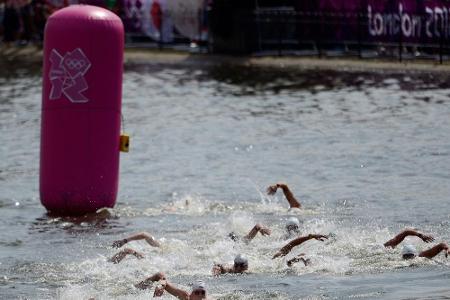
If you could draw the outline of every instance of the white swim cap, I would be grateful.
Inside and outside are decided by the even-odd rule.
[[[194,291],[201,290],[206,291],[206,286],[204,282],[200,280],[199,280],[195,282],[192,287],[192,291]]]
[[[409,244],[407,244],[403,246],[402,252],[402,256],[405,255],[415,255],[417,254],[417,250],[416,249],[413,245]]]
[[[298,219],[299,218],[294,217],[290,217],[287,221],[286,223],[286,227],[293,226],[300,227],[300,223]]]
[[[248,259],[244,256],[240,254],[239,254],[235,257],[234,262],[234,264],[243,264],[248,266]]]

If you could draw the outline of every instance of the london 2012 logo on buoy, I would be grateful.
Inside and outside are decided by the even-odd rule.
[[[51,63],[51,68],[49,73],[49,77],[52,87],[50,93],[49,99],[52,100],[60,99],[63,94],[73,103],[85,103],[89,101],[82,93],[88,89],[88,85],[84,77],[84,76],[91,66],[91,63],[87,57],[80,48],[67,52],[65,55],[61,55],[57,50],[52,49],[49,59]]]

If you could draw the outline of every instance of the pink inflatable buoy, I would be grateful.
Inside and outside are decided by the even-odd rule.
[[[59,214],[76,215],[93,212],[103,207],[114,207],[118,190],[119,154],[124,38],[123,24],[119,17],[109,11],[99,7],[84,5],[73,5],[55,12],[48,20],[45,29],[43,78],[41,136],[40,171],[40,195],[41,201],[48,211]]]

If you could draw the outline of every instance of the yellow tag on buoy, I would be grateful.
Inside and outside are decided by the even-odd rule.
[[[129,152],[129,141],[130,139],[128,135],[124,134],[123,133],[120,137],[120,151],[123,152]]]

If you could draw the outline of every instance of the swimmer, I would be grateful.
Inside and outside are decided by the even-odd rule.
[[[225,266],[222,264],[215,264],[212,270],[212,274],[215,276],[228,273],[240,274],[245,273],[248,269],[248,259],[244,256],[240,254],[239,254],[235,257],[233,266]]]
[[[403,249],[401,254],[403,259],[411,259],[416,257],[416,256],[429,258],[430,259],[436,256],[443,250],[447,258],[450,253],[449,246],[445,243],[439,243],[439,244],[419,253],[412,244],[408,244],[404,245]],[[426,243],[434,242],[434,238],[432,236],[421,233],[413,229],[406,229],[401,232],[391,239],[384,244],[385,247],[389,247],[394,248],[404,240],[408,236],[416,236]]]
[[[300,221],[295,217],[290,217],[287,221],[285,226],[286,232],[281,239],[285,240],[292,239],[300,234],[299,226],[300,228]],[[247,235],[242,238],[243,241],[247,243],[251,241],[257,234],[259,231],[263,236],[267,236],[271,235],[271,230],[268,228],[258,223],[251,230]],[[234,232],[228,234],[229,238],[236,242],[242,239],[240,236]]]
[[[290,239],[294,237],[294,236],[298,236],[300,233],[300,228],[299,230],[300,225],[300,221],[295,217],[291,217],[287,220],[286,224],[285,229],[286,227],[286,233],[283,237],[284,240]]]
[[[316,234],[309,234],[308,236],[300,237],[293,240],[288,243],[279,250],[272,258],[273,259],[287,255],[293,248],[309,240],[314,239],[321,241],[325,241],[328,237],[324,235]],[[288,261],[288,265],[291,265],[296,262],[302,260],[305,264],[306,266],[309,262],[309,260],[305,261],[299,258],[305,254],[301,253],[303,254],[299,255],[294,259],[290,259],[292,260]]]
[[[268,228],[258,223],[249,231],[249,233],[241,239],[247,243],[254,239],[258,232],[263,236],[268,236],[271,234],[271,230]],[[232,232],[227,235],[229,236],[232,240],[236,242],[240,240],[240,237],[234,232]]]
[[[173,202],[163,208],[162,211],[167,212],[175,212],[180,209],[189,209],[190,205],[191,204],[189,199],[186,199],[184,202],[184,207],[180,207],[178,206],[174,203]]]
[[[161,245],[154,237],[147,233],[143,232],[141,233],[135,234],[128,237],[120,240],[114,241],[112,247],[119,248],[131,241],[140,240],[144,240],[153,247],[161,247]],[[114,255],[109,261],[117,264],[123,260],[127,255],[132,255],[139,259],[145,258],[143,254],[130,248],[125,248],[119,252]]]
[[[277,191],[278,188],[281,188],[286,198],[290,205],[290,208],[301,208],[301,204],[300,203],[294,196],[287,185],[283,183],[277,183],[277,184],[269,186],[267,189],[267,194],[270,195],[274,195]]]
[[[207,299],[207,295],[206,286],[203,281],[198,281],[193,284],[192,291],[189,293],[186,291],[176,287],[171,283],[167,280],[165,274],[161,272],[158,272],[146,279],[135,285],[136,288],[143,289],[151,288],[153,282],[159,282],[159,286],[155,287],[154,297],[159,297],[166,291],[170,294],[179,299],[186,300],[194,300]]]

